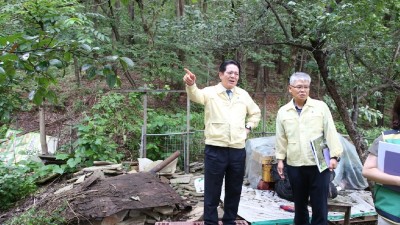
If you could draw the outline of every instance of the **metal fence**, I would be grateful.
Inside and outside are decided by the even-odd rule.
[[[151,133],[147,133],[146,124],[147,126],[147,108],[148,93],[161,92],[187,93],[182,90],[169,91],[165,90],[131,90],[122,92],[140,92],[144,93],[143,103],[143,119],[144,123],[141,137],[139,150],[135,149],[132,154],[136,157],[147,157],[147,150],[151,151],[151,147],[156,143],[159,150],[165,158],[177,151],[181,153],[179,157],[178,165],[183,167],[184,171],[188,174],[189,170],[189,164],[193,162],[203,162],[204,154],[205,139],[203,130],[190,130],[190,112],[191,104],[190,100],[186,98],[187,106],[181,106],[187,110],[186,126],[186,130],[174,130],[175,128],[170,128],[168,133],[159,133],[155,134]],[[269,103],[273,102],[277,106],[279,105],[278,101],[282,100],[286,102],[285,96],[280,93],[258,92],[260,93],[252,93],[252,96],[259,95],[257,104],[261,107],[262,117],[258,127],[249,134],[249,139],[254,138],[271,136],[275,135],[273,127],[275,126],[270,122],[267,126],[267,113],[271,115],[271,109],[267,107],[267,95],[272,95],[275,99],[269,98]],[[68,127],[67,132],[63,133],[60,131],[59,139],[64,140],[65,143],[60,143],[58,144],[69,146],[66,150],[69,152],[73,151],[72,148],[72,143],[75,138],[76,140],[76,128],[70,124],[63,124],[64,127]],[[371,143],[374,139],[370,139]]]
[[[157,148],[157,155],[160,155],[166,158],[175,152],[180,150],[178,165],[183,167],[185,172],[189,174],[189,167],[190,163],[203,161],[204,155],[204,139],[205,139],[203,130],[190,130],[190,112],[191,104],[190,100],[186,97],[186,107],[183,104],[182,108],[186,108],[187,116],[186,130],[173,130],[178,128],[173,127],[169,128],[167,133],[147,133],[147,112],[148,108],[147,104],[148,98],[148,93],[159,92],[164,92],[187,93],[182,90],[178,91],[156,90],[130,90],[125,92],[140,92],[144,93],[143,102],[143,124],[139,150],[135,149],[131,154],[136,157],[147,157],[148,153],[153,155],[152,148]],[[275,98],[273,103],[278,106],[278,101],[284,99],[285,96],[275,93],[260,92],[258,93],[253,93],[253,96],[259,95],[257,104],[261,107],[262,117],[258,127],[250,133],[248,139],[254,138],[271,136],[275,135],[274,130],[274,125],[271,121],[267,122],[267,113],[272,115],[271,108],[267,108],[267,95],[273,95]],[[69,128],[67,132],[57,137],[65,141],[67,143],[60,143],[69,146],[68,152],[72,152],[72,140],[76,139],[76,128],[69,124],[62,124]]]
[[[189,138],[186,132],[177,132],[161,134],[146,134],[147,138],[147,144],[149,145],[156,142],[161,143],[158,147],[162,150],[164,155],[167,156],[171,155],[175,152],[180,150],[181,154],[178,161],[178,165],[182,166],[186,172],[188,172],[190,163],[195,162],[202,162],[204,157],[204,148],[205,144],[204,142],[205,138],[203,129],[189,132]],[[254,138],[269,136],[275,135],[275,133],[269,132],[253,132],[249,134],[249,139]],[[149,154],[150,153],[148,148],[147,150]]]
[[[144,94],[143,101],[143,123],[140,150],[140,157],[146,157],[147,155],[148,143],[152,143],[155,138],[163,138],[162,145],[163,153],[170,154],[178,150],[182,152],[180,158],[183,163],[184,170],[187,174],[189,171],[189,166],[190,162],[202,160],[204,151],[204,136],[202,130],[196,131],[190,130],[190,119],[191,102],[189,98],[186,98],[186,106],[187,118],[186,131],[179,131],[163,134],[151,134],[147,133],[147,119],[148,101],[149,93],[167,92],[168,93],[187,93],[183,90],[150,90],[146,89],[123,91],[126,92],[140,92]],[[266,134],[267,112],[267,95],[274,95],[282,98],[282,93],[261,92],[252,93],[252,96],[258,99],[258,103],[262,112],[262,117],[260,123],[259,130],[252,133],[250,137],[262,136]]]
[[[143,99],[142,103],[143,107],[143,125],[141,135],[141,139],[139,145],[139,149],[136,149],[136,145],[129,154],[131,154],[131,158],[136,157],[146,157],[150,154],[152,154],[151,150],[156,147],[161,153],[160,155],[167,157],[177,151],[180,151],[179,161],[179,165],[183,167],[184,172],[189,173],[189,163],[203,161],[204,155],[204,130],[190,130],[190,116],[191,104],[190,100],[186,97],[186,107],[183,103],[182,109],[186,109],[187,114],[186,117],[186,130],[174,130],[175,128],[170,128],[167,133],[147,133],[147,110],[152,107],[148,107],[148,102],[151,102],[153,94],[162,92],[171,93],[176,93],[186,95],[185,90],[159,90],[141,89],[139,90],[119,90],[115,92],[121,93],[138,92],[143,93]],[[267,95],[272,95],[277,98],[282,97],[282,93],[260,92],[255,93],[250,94],[257,99],[256,101],[262,112],[262,117],[258,127],[250,134],[249,138],[251,138],[274,135],[272,132],[267,132],[267,107],[266,103]],[[77,131],[76,124],[72,124],[62,123],[57,136],[61,140],[58,144],[58,146],[64,146],[62,150],[71,153],[73,150],[73,142],[77,137]],[[277,105],[277,101],[269,101],[272,102]],[[155,142],[159,146],[154,146]]]

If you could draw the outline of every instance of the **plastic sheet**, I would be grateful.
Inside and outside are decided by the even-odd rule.
[[[342,135],[338,134],[344,150],[340,161],[337,168],[335,170],[336,176],[332,182],[341,189],[354,190],[365,190],[368,186],[368,182],[362,175],[362,168],[363,166],[359,157],[356,151],[355,146],[346,139]],[[266,157],[275,156],[275,143],[276,139],[274,135],[269,137],[265,137],[250,139],[246,141],[246,165],[245,176],[248,180],[252,188],[256,189],[259,182],[262,178],[262,160]]]
[[[269,137],[264,137],[251,139],[247,140],[246,145],[246,166],[245,175],[250,183],[251,187],[255,189],[262,178],[262,161],[270,157],[275,157],[275,136],[271,136]]]
[[[363,166],[359,157],[356,150],[354,145],[341,135],[339,135],[344,150],[337,168],[335,170],[336,175],[333,181],[334,184],[342,189],[353,190],[362,190],[368,188],[368,183],[366,179],[362,175],[362,170]]]
[[[29,160],[39,162],[42,160],[38,156],[42,154],[41,148],[40,137],[40,133],[31,132],[20,136],[16,136],[22,131],[8,130],[5,139],[0,140],[0,162],[18,162],[22,160]],[[51,136],[46,136],[48,151],[51,154],[55,154],[58,144],[58,138]]]
[[[194,185],[197,193],[204,193],[204,177],[198,177],[200,178],[196,178],[194,181]]]

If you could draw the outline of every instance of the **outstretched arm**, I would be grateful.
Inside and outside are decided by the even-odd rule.
[[[184,69],[186,73],[183,77],[183,81],[185,82],[186,86],[186,91],[188,95],[189,99],[197,103],[205,105],[205,96],[203,92],[197,87],[196,82],[196,75],[194,74],[190,71],[188,69],[184,68]]]

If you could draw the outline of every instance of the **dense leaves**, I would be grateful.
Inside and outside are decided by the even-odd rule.
[[[22,198],[28,195],[37,189],[36,187],[34,178],[30,176],[29,172],[31,172],[29,167],[23,164],[16,164],[16,165],[5,163],[1,163],[0,166],[0,210],[4,210],[8,208],[13,205],[13,203]]]
[[[84,71],[89,69],[88,77],[92,78],[96,75],[103,76],[110,88],[120,84],[118,77],[111,68],[113,64],[118,63],[119,56],[109,57],[105,56],[99,57],[100,48],[91,46],[98,37],[102,42],[110,39],[100,37],[100,33],[92,29],[93,23],[86,15],[81,12],[82,6],[76,1],[65,1],[61,0],[51,1],[47,0],[33,1],[13,1],[2,4],[7,6],[1,9],[7,19],[10,12],[15,16],[13,21],[0,20],[0,25],[5,26],[17,23],[18,26],[6,30],[0,37],[0,48],[2,52],[0,59],[0,88],[6,88],[8,84],[13,83],[30,90],[30,98],[35,104],[39,105],[45,100],[55,103],[58,98],[52,87],[57,84],[59,78],[65,75],[65,70],[70,64],[73,56],[79,57],[82,61],[87,62]],[[121,60],[125,69],[132,67],[133,61],[124,56]],[[2,118],[6,119],[13,109],[2,108]]]

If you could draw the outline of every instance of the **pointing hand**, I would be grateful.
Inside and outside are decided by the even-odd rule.
[[[183,78],[183,81],[187,84],[185,85],[191,86],[195,83],[196,79],[196,77],[192,72],[185,68],[183,69],[187,72],[186,73]]]

